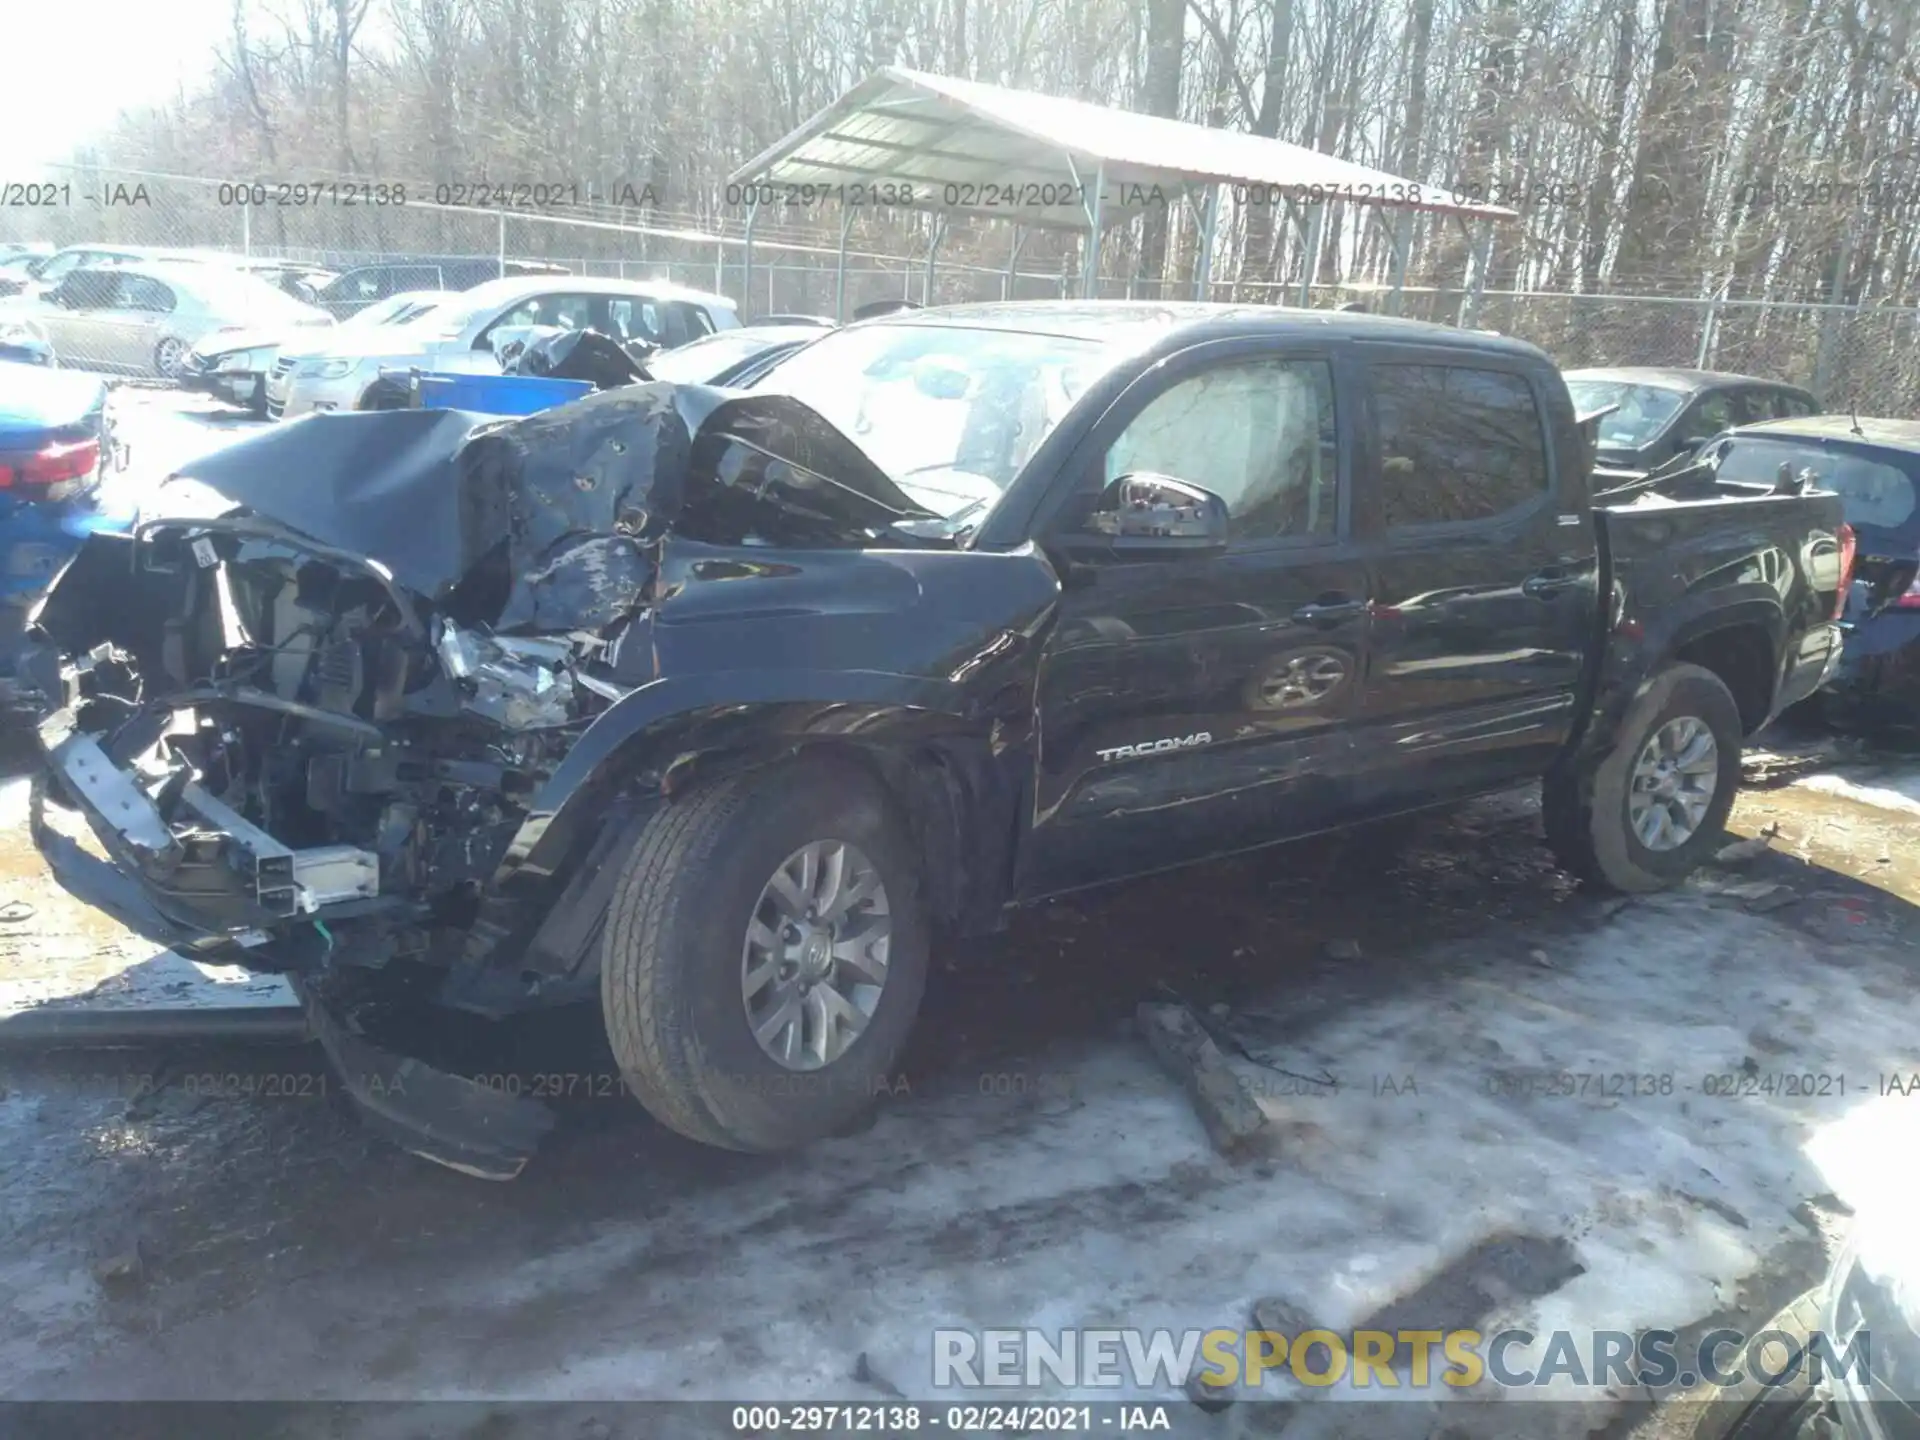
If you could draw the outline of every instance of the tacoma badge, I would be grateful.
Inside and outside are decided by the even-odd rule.
[[[1213,738],[1209,732],[1199,732],[1183,737],[1169,737],[1133,745],[1125,745],[1096,750],[1096,757],[1102,761],[1110,761],[1196,747],[1210,744]]]

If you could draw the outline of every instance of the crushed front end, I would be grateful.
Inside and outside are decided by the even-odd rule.
[[[33,838],[63,887],[162,946],[291,978],[361,1111],[420,1153],[481,1175],[516,1174],[551,1119],[543,1109],[381,1050],[361,1013],[403,996],[497,1015],[528,1003],[545,981],[526,978],[529,953],[567,956],[556,998],[597,991],[589,957],[606,897],[591,884],[621,802],[595,795],[608,819],[585,830],[582,852],[544,866],[525,863],[573,782],[555,776],[599,716],[648,678],[644,632],[664,536],[679,518],[717,538],[853,535],[891,509],[871,497],[888,483],[869,469],[852,490],[774,452],[800,453],[840,473],[861,469],[855,453],[810,412],[668,385],[635,385],[515,422],[428,410],[313,418],[234,444],[162,487],[165,503],[127,532],[91,535],[31,616],[29,665],[48,706],[38,725],[46,757],[32,803]],[[83,820],[104,858],[77,841]],[[637,661],[608,663],[624,639]]]
[[[373,572],[264,530],[255,520],[148,523],[133,535],[90,539],[37,616],[40,632],[66,640],[37,653],[44,691],[60,701],[39,723],[48,762],[37,780],[31,816],[36,843],[65,888],[159,944],[296,978],[330,1052],[354,1043],[353,1002],[423,988],[461,945],[506,845],[526,819],[529,800],[599,702],[574,687],[575,642],[496,635],[430,612]],[[479,1174],[516,1172],[545,1124],[488,1115],[486,1142],[441,1140],[426,1152]],[[410,1065],[416,1096],[429,1088],[426,1071],[361,1045],[346,1075],[391,1102],[406,1091],[398,1071]],[[97,859],[49,821],[49,799],[82,817],[108,859]],[[459,1094],[460,1101],[510,1111],[514,1102]],[[527,1132],[504,1154],[496,1143],[504,1132]]]
[[[646,538],[622,527],[653,472],[626,459],[662,431],[685,434],[667,396],[633,394],[575,427],[520,430],[447,411],[321,420],[234,446],[162,488],[164,504],[127,533],[90,536],[32,615],[29,665],[48,706],[38,725],[47,760],[34,785],[34,841],[65,888],[152,940],[188,954],[291,977],[354,1095],[394,1126],[406,1067],[415,1093],[444,1090],[436,1114],[416,1118],[411,1147],[479,1174],[513,1174],[525,1161],[547,1115],[369,1046],[361,1012],[434,996],[454,962],[467,952],[490,887],[542,784],[609,700],[578,678],[611,633],[645,606]],[[569,476],[563,504],[547,504],[554,469]]]

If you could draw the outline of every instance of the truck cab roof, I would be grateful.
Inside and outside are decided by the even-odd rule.
[[[903,311],[861,322],[873,326],[946,326],[1066,336],[1099,341],[1136,340],[1144,345],[1163,338],[1185,344],[1249,333],[1298,335],[1302,340],[1335,336],[1339,339],[1429,345],[1547,359],[1544,351],[1526,342],[1494,333],[1371,314],[1280,306],[1208,302],[1095,300],[994,302]]]

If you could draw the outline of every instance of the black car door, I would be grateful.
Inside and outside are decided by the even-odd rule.
[[[1540,775],[1572,730],[1585,658],[1596,637],[1598,563],[1584,468],[1564,388],[1545,368],[1499,351],[1368,346],[1363,370],[1370,409],[1359,494],[1373,600],[1372,659],[1358,702],[1354,792],[1360,813],[1383,813],[1498,787]]]
[[[1068,466],[1075,494],[1051,527],[1064,585],[1058,620],[1042,651],[1037,682],[1037,762],[1018,887],[1027,897],[1165,867],[1322,828],[1338,820],[1345,802],[1347,720],[1366,659],[1366,574],[1347,537],[1352,422],[1335,347],[1238,338],[1194,347],[1153,368],[1116,401]],[[1124,474],[1166,474],[1207,488],[1228,502],[1233,534],[1223,554],[1122,559],[1071,545],[1104,486]]]

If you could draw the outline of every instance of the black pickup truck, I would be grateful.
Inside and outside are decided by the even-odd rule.
[[[1673,884],[1710,851],[1735,793],[1742,739],[1817,686],[1833,665],[1849,558],[1838,498],[1789,484],[1735,492],[1706,476],[1598,506],[1588,492],[1592,442],[1549,358],[1522,342],[1377,317],[1261,308],[1043,303],[920,311],[826,333],[746,392],[638,383],[517,421],[420,410],[318,417],[241,442],[193,466],[131,534],[90,539],[36,615],[47,759],[32,805],[35,839],[66,887],[164,945],[290,975],[362,1111],[421,1153],[485,1176],[518,1171],[546,1112],[383,1049],[374,1015],[393,990],[491,1015],[597,994],[626,1085],[665,1124],[715,1146],[774,1151],[840,1130],[873,1099],[915,1020],[935,932],[981,932],[1035,899],[1522,784],[1543,781],[1548,839],[1565,865],[1592,882],[1635,891]],[[67,835],[79,812],[117,864],[96,860]]]

